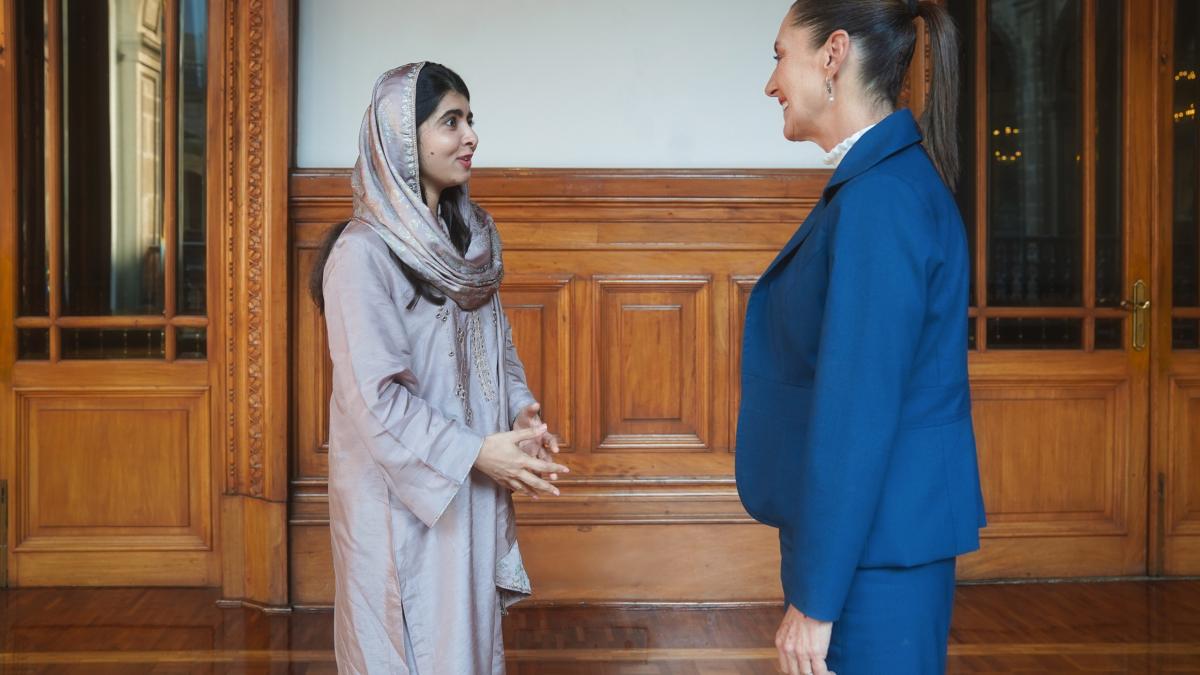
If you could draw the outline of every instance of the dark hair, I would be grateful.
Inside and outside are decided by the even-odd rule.
[[[789,11],[794,27],[811,29],[814,45],[821,46],[835,30],[842,29],[849,34],[862,54],[860,61],[862,82],[869,94],[895,107],[912,59],[917,35],[915,21],[916,16],[924,18],[931,39],[932,75],[928,99],[920,122],[924,136],[924,144],[935,166],[945,182],[953,189],[958,177],[957,111],[959,88],[959,40],[957,30],[946,8],[929,0],[914,2],[907,0],[796,0]]]
[[[415,93],[415,124],[419,127],[437,108],[446,94],[452,92],[460,94],[470,100],[469,89],[459,75],[446,66],[428,61],[421,69],[417,79]],[[470,227],[457,208],[462,192],[461,185],[443,189],[438,204],[439,215],[447,224],[449,237],[456,250],[461,254],[465,253],[471,241]],[[309,291],[319,310],[324,311],[323,277],[328,258],[337,240],[349,224],[349,220],[334,224],[323,239],[308,281]],[[392,252],[392,257],[416,292],[406,308],[412,309],[420,298],[424,298],[437,305],[443,305],[447,299]],[[425,198],[423,184],[420,197]]]

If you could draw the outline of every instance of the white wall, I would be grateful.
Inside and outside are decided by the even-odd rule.
[[[772,43],[790,0],[299,0],[298,19],[297,163],[302,167],[348,167],[355,161],[357,130],[375,78],[388,68],[415,60],[433,60],[456,70],[469,85],[481,143],[476,165],[489,167],[782,168],[819,167],[822,153],[815,145],[790,143],[783,138],[780,106],[762,93],[773,66]]]

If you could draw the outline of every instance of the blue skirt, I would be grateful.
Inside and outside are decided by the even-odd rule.
[[[834,624],[827,664],[838,675],[929,675],[945,673],[948,636],[955,588],[955,558],[911,568],[861,568],[856,571],[841,617]]]

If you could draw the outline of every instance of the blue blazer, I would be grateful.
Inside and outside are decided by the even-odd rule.
[[[921,134],[909,110],[899,110],[880,122],[854,145],[834,173],[816,207],[756,283],[749,300],[744,335],[735,474],[742,503],[753,517],[780,530],[783,588],[787,602],[809,616],[826,621],[838,620],[857,567],[912,567],[978,549],[978,531],[985,523],[972,422],[967,366],[968,250],[964,227],[954,199],[920,144]]]

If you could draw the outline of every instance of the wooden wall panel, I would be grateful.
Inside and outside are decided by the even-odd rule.
[[[13,583],[23,585],[74,584],[125,585],[135,581],[146,584],[207,584],[215,582],[213,485],[210,449],[209,397],[207,388],[111,389],[18,388],[14,389],[17,403],[16,490]]]
[[[1162,435],[1158,449],[1161,454],[1155,479],[1157,483],[1157,507],[1154,522],[1160,530],[1157,534],[1157,563],[1162,573],[1172,575],[1195,575],[1200,559],[1200,378],[1190,374],[1200,372],[1200,360],[1193,354],[1175,355],[1175,369],[1183,374],[1166,377],[1163,418],[1167,422],[1157,431]]]
[[[541,415],[559,437],[560,449],[570,451],[574,441],[572,405],[574,384],[572,373],[573,344],[572,335],[572,276],[535,276],[510,274],[505,277],[501,290],[501,299],[512,329],[514,343],[526,372],[527,383],[542,407]]]
[[[682,485],[635,485],[619,480],[595,480],[571,487],[556,501],[517,499],[518,538],[534,585],[533,603],[681,601],[712,602],[774,602],[779,598],[777,533],[750,520],[727,481],[697,479]],[[293,601],[300,606],[327,606],[333,602],[333,574],[329,543],[327,506],[321,496],[301,496],[293,505],[290,554]]]
[[[1120,428],[1125,424],[1119,412],[1128,409],[1128,389],[1121,383],[1097,383],[1053,386],[1050,382],[1035,387],[990,384],[976,385],[974,393],[974,412],[984,491],[991,522],[989,535],[1078,534],[1122,533],[1125,529],[1126,495],[1124,483],[1117,479],[1127,462],[1128,448]]]
[[[1176,378],[1172,380],[1169,404],[1172,420],[1170,427],[1169,458],[1171,488],[1169,492],[1172,498],[1167,504],[1166,524],[1168,536],[1200,536],[1200,378]]]
[[[320,477],[328,475],[328,404],[332,389],[332,367],[327,356],[328,348],[324,327],[324,319],[308,295],[307,283],[317,252],[315,245],[295,248],[292,258],[292,297],[293,311],[292,406],[292,475],[296,477]]]
[[[480,170],[472,182],[472,195],[496,217],[504,242],[507,275],[502,295],[514,327],[514,340],[554,429],[565,435],[571,448],[563,457],[573,470],[558,500],[516,500],[520,539],[540,602],[772,601],[780,598],[776,533],[752,521],[738,503],[733,471],[742,325],[753,283],[816,202],[828,174],[798,171],[704,171]],[[960,574],[967,578],[1131,574],[1145,569],[1145,474],[1129,420],[1145,409],[1122,355],[1075,357],[995,352],[971,356],[981,454],[992,519],[981,553],[964,558]],[[323,465],[294,462],[291,510],[293,602],[320,605],[332,602]],[[348,175],[342,171],[304,171],[293,174],[291,210],[294,255],[301,269],[326,227],[350,214]],[[294,312],[297,375],[292,415],[316,418],[328,402],[314,375],[323,365],[321,328],[305,307]],[[318,425],[310,421],[295,450],[302,455],[318,445]]]
[[[85,532],[99,528],[186,528],[190,521],[188,474],[189,456],[188,412],[187,408],[154,406],[162,401],[139,400],[126,403],[137,407],[113,408],[109,400],[98,406],[96,401],[40,398],[29,402],[23,423],[29,442],[23,459],[27,462],[29,537],[50,532]]]
[[[541,601],[725,601],[778,599],[777,534],[751,520],[740,506],[733,481],[732,434],[742,314],[753,282],[815,202],[827,176],[824,172],[626,171],[476,171],[471,194],[495,216],[504,239],[506,275],[501,294],[529,380],[554,431],[563,437],[564,459],[574,470],[559,500],[516,500],[520,537]],[[293,175],[291,210],[293,270],[293,444],[290,552],[293,601],[304,606],[332,602],[323,444],[329,391],[323,327],[302,289],[318,242],[329,225],[350,215],[347,173],[307,171]]]
[[[520,541],[538,603],[611,602],[634,600],[675,600],[703,602],[778,602],[780,598],[778,537],[774,531],[759,525],[724,525],[675,523],[660,525],[653,524],[580,526],[572,524],[539,526],[519,525]]]
[[[731,278],[731,292],[733,296],[730,301],[730,306],[734,309],[730,317],[730,338],[728,351],[729,361],[730,404],[728,409],[730,438],[736,440],[737,419],[740,402],[740,373],[742,357],[743,330],[750,295],[757,280],[757,276],[735,276]],[[731,439],[729,450],[735,451],[734,443]]]
[[[290,587],[289,594],[294,604],[301,606],[329,606],[333,604],[335,579],[332,567],[332,558],[330,546],[330,535],[327,518],[320,522],[297,523],[294,513],[289,530],[288,554]]]
[[[1117,576],[1146,573],[1147,512],[1148,486],[1145,427],[1138,422],[1146,414],[1145,375],[1130,367],[1123,353],[1098,353],[1085,357],[1069,352],[991,352],[971,357],[972,395],[985,502],[990,523],[982,533],[983,549],[962,559],[958,572],[967,579]]]
[[[710,279],[706,277],[620,277],[598,276],[593,279],[596,313],[594,340],[597,352],[597,377],[598,433],[592,445],[596,452],[689,450],[702,451],[711,450],[710,410],[715,394],[711,387],[712,358],[710,344],[711,318],[709,298]]]

